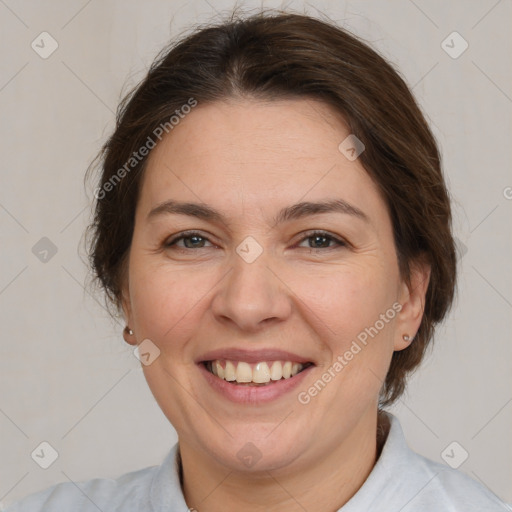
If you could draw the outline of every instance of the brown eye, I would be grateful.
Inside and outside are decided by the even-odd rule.
[[[184,232],[181,233],[164,244],[167,248],[175,246],[181,249],[197,249],[204,248],[204,242],[209,240],[197,232]],[[178,246],[177,243],[181,241],[182,239],[184,244],[183,246]]]
[[[346,246],[345,242],[324,231],[316,231],[311,233],[310,233],[301,240],[301,242],[308,240],[312,241],[309,247],[311,249],[332,249],[336,247],[336,246],[341,247]],[[333,246],[328,245],[332,242],[336,244]]]

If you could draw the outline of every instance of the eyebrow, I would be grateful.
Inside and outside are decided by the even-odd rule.
[[[370,222],[368,216],[361,210],[342,199],[337,199],[321,202],[301,202],[281,209],[273,221],[274,226],[290,221],[321,213],[340,213],[354,216],[368,223]],[[148,213],[147,220],[166,214],[177,214],[195,217],[203,220],[220,223],[228,227],[229,223],[223,214],[217,210],[205,204],[168,200],[158,205]]]

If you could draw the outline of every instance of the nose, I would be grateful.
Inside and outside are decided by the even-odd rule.
[[[219,322],[236,326],[239,330],[247,332],[256,332],[267,326],[272,322],[278,323],[289,317],[292,309],[292,303],[289,289],[281,278],[275,265],[271,265],[263,253],[258,259],[250,263],[235,254],[231,270],[221,282],[218,291],[211,304],[213,314]]]

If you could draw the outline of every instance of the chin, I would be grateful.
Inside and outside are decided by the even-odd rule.
[[[231,470],[235,471],[257,473],[261,471],[272,471],[287,467],[294,463],[306,451],[312,437],[311,433],[299,429],[294,424],[294,433],[280,425],[276,421],[271,427],[267,424],[259,428],[253,423],[232,433],[232,437],[227,441],[224,434],[219,438],[218,442],[212,445],[211,438],[207,440],[208,446],[207,450],[214,459]],[[282,431],[278,432],[281,427]]]

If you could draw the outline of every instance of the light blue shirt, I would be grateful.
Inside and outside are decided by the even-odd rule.
[[[429,460],[408,448],[398,418],[387,412],[390,423],[390,429],[379,458],[372,471],[358,491],[338,512],[361,512],[365,511],[392,512],[502,512],[512,509],[486,488],[459,471],[453,469],[446,465]],[[35,493],[8,507],[6,512],[188,512],[180,485],[177,461],[178,443],[172,448],[160,466],[153,466],[125,474],[116,479],[97,478],[76,484],[66,482],[57,484],[45,490]]]

